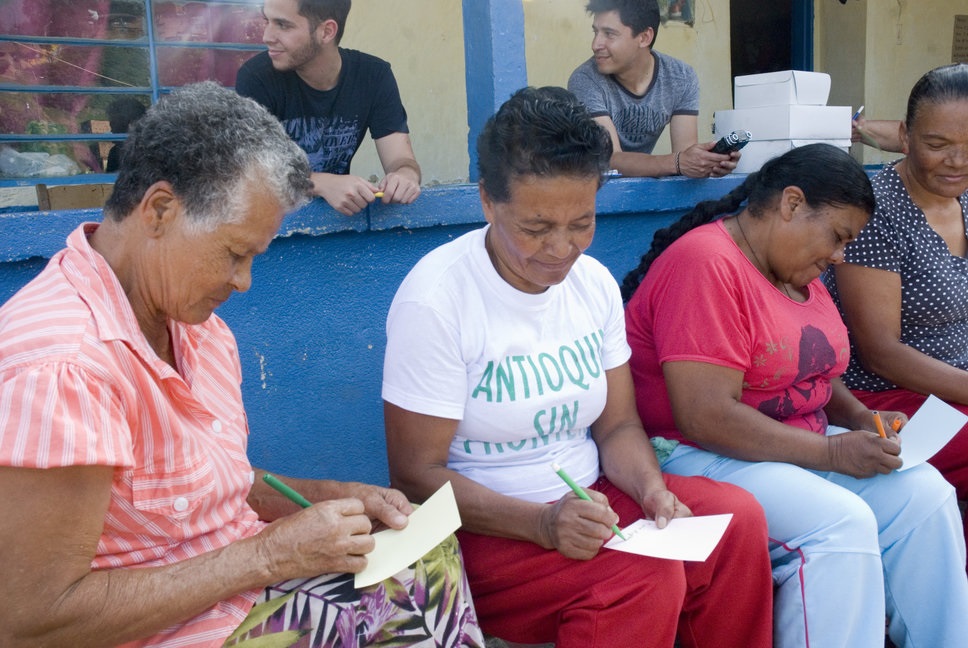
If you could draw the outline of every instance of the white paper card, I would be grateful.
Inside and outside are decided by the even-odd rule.
[[[358,589],[381,581],[399,572],[416,561],[460,527],[461,522],[451,483],[447,482],[435,493],[410,515],[408,525],[402,530],[388,529],[374,533],[375,549],[367,555],[367,567],[355,575],[354,587]]]
[[[615,536],[605,544],[606,548],[647,556],[677,560],[704,561],[718,544],[732,517],[732,513],[718,515],[673,518],[664,529],[658,529],[654,521],[641,519],[622,530],[627,540]]]
[[[910,420],[899,432],[901,439],[901,452],[900,456],[903,461],[901,471],[914,467],[928,460],[949,442],[948,441],[968,422],[968,416],[931,394]]]

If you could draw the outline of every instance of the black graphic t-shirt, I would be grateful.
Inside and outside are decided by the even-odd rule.
[[[389,63],[378,58],[355,50],[341,49],[342,67],[337,85],[329,91],[319,91],[309,87],[294,71],[280,72],[275,70],[267,53],[260,53],[245,63],[237,73],[236,88],[238,93],[258,101],[280,120],[291,138],[307,153],[313,171],[338,174],[349,174],[350,164],[368,129],[375,140],[395,132],[408,133],[407,118]]]

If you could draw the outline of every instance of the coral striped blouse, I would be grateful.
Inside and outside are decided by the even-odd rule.
[[[87,222],[69,236],[66,248],[54,255],[45,269],[0,309],[0,465],[34,468],[92,465],[116,466],[109,507],[91,568],[97,570],[172,564],[258,533],[264,527],[246,501],[253,475],[246,453],[248,429],[240,392],[241,370],[234,336],[216,315],[200,326],[169,322],[178,372],[158,357],[147,343],[119,281],[105,260],[86,241],[97,225]],[[249,611],[256,592],[246,592],[223,602],[192,619],[132,646],[219,646]]]

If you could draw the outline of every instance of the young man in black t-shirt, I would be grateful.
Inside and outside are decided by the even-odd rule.
[[[382,194],[383,203],[410,203],[419,196],[421,175],[410,141],[406,115],[390,65],[379,58],[357,51],[339,47],[351,0],[265,0],[263,11],[266,21],[263,39],[269,49],[244,63],[237,74],[236,90],[266,106],[282,123],[289,134],[309,156],[315,193],[344,215],[357,213]],[[368,129],[373,139],[386,176],[377,184],[350,174],[350,163]]]

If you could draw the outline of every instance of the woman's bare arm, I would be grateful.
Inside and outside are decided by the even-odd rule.
[[[5,495],[0,517],[0,544],[4,549],[3,576],[0,580],[0,645],[11,648],[44,646],[101,647],[146,637],[176,623],[190,619],[222,599],[286,579],[334,571],[357,572],[365,566],[364,554],[373,549],[369,523],[358,500],[347,499],[312,507],[271,525],[259,535],[166,567],[90,570],[108,506],[114,468],[99,466],[42,469],[0,467],[0,491]]]

